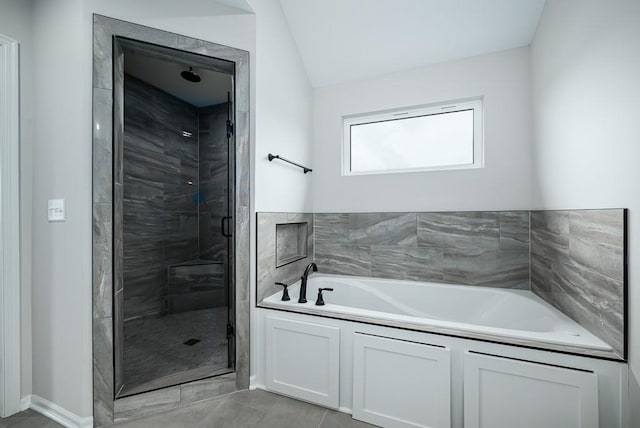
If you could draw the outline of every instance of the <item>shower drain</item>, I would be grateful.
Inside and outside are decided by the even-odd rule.
[[[196,344],[202,340],[192,338],[183,343],[183,344],[188,346],[192,346]]]

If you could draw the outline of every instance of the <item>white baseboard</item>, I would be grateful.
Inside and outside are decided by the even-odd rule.
[[[256,383],[256,376],[254,375],[255,376],[250,376],[249,381],[249,390],[261,389],[265,389],[264,386]]]
[[[25,410],[29,408],[68,428],[91,428],[93,425],[93,417],[81,417],[65,409],[60,406],[34,394],[23,397],[21,400],[21,409]]]
[[[24,411],[28,409],[29,409],[31,399],[31,395],[29,395],[22,397],[20,400],[20,411]]]

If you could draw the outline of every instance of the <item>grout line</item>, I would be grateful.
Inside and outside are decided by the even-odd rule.
[[[321,427],[323,423],[326,418],[328,411],[329,410],[325,409],[323,416],[319,423],[318,428],[320,428]]]

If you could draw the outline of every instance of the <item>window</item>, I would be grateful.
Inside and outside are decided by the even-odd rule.
[[[442,103],[435,105],[353,116],[343,117],[344,139],[343,137],[343,175],[373,174],[473,168],[483,167],[483,135],[482,100],[476,99],[470,101]]]

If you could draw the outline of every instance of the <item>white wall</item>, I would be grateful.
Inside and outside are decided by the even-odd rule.
[[[21,397],[31,394],[31,275],[31,204],[32,182],[32,87],[33,53],[31,11],[32,5],[31,0],[16,1],[12,0],[0,0],[0,33],[18,41],[19,45],[20,67],[20,206],[21,214],[20,218],[21,256],[21,334]]]
[[[91,415],[91,186],[91,75],[88,32],[91,24],[83,19],[83,0],[43,1],[34,2],[34,40],[35,50],[34,73],[33,222],[33,288],[32,292],[33,356],[33,393],[82,416]],[[47,201],[51,198],[66,198],[67,221],[63,223],[48,223],[46,216]]]
[[[640,390],[637,385],[640,371],[640,259],[636,253],[640,247],[640,170],[638,164],[640,154],[640,2],[633,0],[564,0],[547,2],[531,48],[534,129],[534,206],[541,209],[629,207],[629,361],[633,372],[631,390],[631,407],[634,420],[629,426],[640,426]]]
[[[256,211],[276,211],[309,212],[312,208],[311,192],[312,174],[303,174],[302,170],[276,160],[269,162],[267,158],[268,153],[277,154],[307,166],[312,166],[312,89],[278,0],[255,0],[250,2],[254,8],[257,20],[256,65],[256,158],[255,205]]]
[[[361,80],[314,89],[314,141],[313,204],[315,212],[417,211],[529,209],[531,201],[531,145],[529,52],[527,47]],[[341,176],[342,116],[352,114],[473,97],[484,96],[485,134],[485,165],[483,169],[358,176]]]
[[[251,275],[250,302],[255,302],[255,248],[256,212],[310,212],[312,208],[311,190],[312,174],[303,174],[302,170],[275,160],[271,163],[267,159],[267,153],[277,154],[311,167],[312,151],[312,89],[295,45],[290,33],[278,0],[249,0],[256,14],[256,104],[255,179],[251,184],[255,202],[251,218]],[[265,339],[257,332],[261,332],[255,308],[252,303],[251,314],[251,345],[250,354],[252,383],[262,383],[262,379],[256,377],[265,370],[257,367],[265,361],[259,356],[260,342]]]

